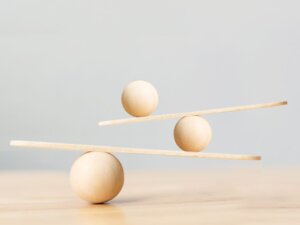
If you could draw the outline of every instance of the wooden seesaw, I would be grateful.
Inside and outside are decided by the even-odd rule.
[[[105,146],[59,143],[16,140],[12,140],[9,145],[17,147],[59,150],[74,151],[81,151],[86,152],[74,162],[70,174],[71,185],[75,193],[83,199],[91,203],[103,203],[112,199],[121,191],[124,181],[124,173],[122,165],[116,157],[110,153],[115,153],[138,154],[177,157],[208,158],[213,159],[236,160],[260,160],[262,156],[256,155],[230,154],[218,153],[204,153],[200,152],[211,142],[211,128],[208,122],[199,116],[228,112],[234,112],[287,105],[287,101],[276,102],[261,104],[238,106],[189,112],[157,115],[149,115],[156,109],[158,102],[158,95],[155,89],[150,83],[143,81],[136,81],[129,84],[124,90],[122,96],[122,103],[125,110],[137,118],[130,118],[106,121],[99,122],[100,126],[114,125],[134,123],[168,119],[181,118],[176,125],[174,129],[174,138],[176,143],[183,151],[178,151],[155,149],[148,149]]]
[[[258,109],[275,107],[287,105],[289,103],[286,101],[281,101],[279,102],[275,102],[259,104],[248,105],[240,106],[228,107],[212,109],[198,111],[188,112],[175,113],[169,114],[155,115],[142,117],[132,118],[119,119],[115,120],[100,121],[98,124],[100,126],[108,126],[126,124],[145,122],[152,121],[180,118],[186,116],[202,116],[206,115],[222,113],[229,112],[235,112]]]
[[[71,151],[98,152],[115,153],[138,154],[149,155],[166,156],[173,157],[181,157],[204,158],[218,159],[231,160],[260,160],[262,156],[254,155],[231,154],[213,153],[191,152],[181,152],[170,150],[145,149],[131,148],[122,147],[102,146],[93,145],[71,144],[64,143],[42,142],[31,141],[17,140],[13,140],[10,142],[10,146],[19,147],[29,148],[48,149],[62,150]]]

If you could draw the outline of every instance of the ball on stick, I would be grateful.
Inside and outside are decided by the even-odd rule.
[[[99,152],[90,152],[84,154],[75,161],[71,169],[70,176],[71,187],[76,194],[81,198],[91,203],[103,203],[108,201],[112,199],[121,191],[124,181],[124,174],[122,166],[118,159],[111,154],[107,153]]]
[[[188,116],[181,118],[177,123],[174,129],[174,137],[175,141],[179,148],[180,148],[185,151],[191,151],[195,152],[203,150],[210,143],[212,135],[211,127],[207,121],[201,117],[197,116]]]
[[[138,117],[147,116],[154,112],[156,109],[159,101],[159,97],[157,92],[153,85],[148,82],[140,80],[138,81],[134,81],[127,85],[123,91],[121,101],[122,99],[122,104],[127,113],[133,116]]]

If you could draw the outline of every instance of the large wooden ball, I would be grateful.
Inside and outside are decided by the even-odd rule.
[[[182,118],[177,122],[177,123],[174,129],[174,137],[175,141],[179,148],[180,148],[185,151],[192,151],[194,152],[203,150],[210,142],[211,141],[212,133],[211,128],[208,122],[204,119],[198,116],[187,116]]]
[[[127,113],[133,116],[138,117],[147,116],[154,112],[156,110],[159,100],[158,94],[156,90],[153,85],[148,82],[139,80],[141,81],[134,81],[127,85],[123,91],[121,101],[122,99],[122,104]]]
[[[71,187],[76,194],[81,198],[91,203],[103,203],[108,201],[112,199],[121,191],[124,181],[124,174],[122,166],[118,159],[111,154],[107,153],[97,152],[90,152],[84,154],[79,158],[75,161],[71,169],[70,176]]]

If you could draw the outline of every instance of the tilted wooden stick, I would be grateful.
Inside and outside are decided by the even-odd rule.
[[[40,142],[32,141],[12,140],[10,143],[11,146],[31,148],[42,148],[49,149],[66,150],[83,151],[87,152],[92,151],[115,153],[139,154],[166,156],[183,157],[205,158],[209,158],[231,160],[260,160],[262,157],[255,155],[243,155],[233,154],[211,153],[185,152],[174,151],[168,150],[146,149],[127,148],[123,147],[100,146],[90,145],[70,144],[60,143]]]
[[[144,122],[150,121],[161,120],[179,118],[186,116],[191,116],[195,115],[200,116],[204,115],[220,113],[229,112],[236,112],[240,111],[257,109],[262,108],[267,108],[286,105],[289,103],[287,101],[283,101],[281,102],[277,102],[261,104],[250,105],[240,106],[221,108],[205,110],[200,111],[188,112],[169,114],[155,115],[143,117],[139,117],[122,119],[112,120],[106,121],[102,121],[97,124],[100,126],[117,125]]]

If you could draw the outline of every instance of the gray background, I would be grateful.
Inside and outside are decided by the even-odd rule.
[[[12,148],[8,146],[9,140],[16,139],[152,148],[177,149],[172,134],[175,120],[103,128],[96,126],[99,120],[128,117],[120,103],[121,91],[126,84],[137,79],[147,80],[157,88],[160,96],[160,104],[155,114],[197,110],[210,108],[277,101],[288,99],[289,107],[206,116],[213,129],[213,140],[206,152],[244,153],[260,154],[264,157],[262,162],[245,162],[157,157],[158,156],[118,155],[126,169],[168,169],[227,166],[237,168],[243,166],[296,166],[300,163],[299,138],[299,86],[300,26],[299,1],[234,0],[186,1],[175,1],[157,0],[151,1],[129,0],[125,1],[103,0],[58,0],[44,1],[2,0],[0,4],[0,150],[0,166],[1,170],[14,169],[68,169],[79,153],[44,151]]]

